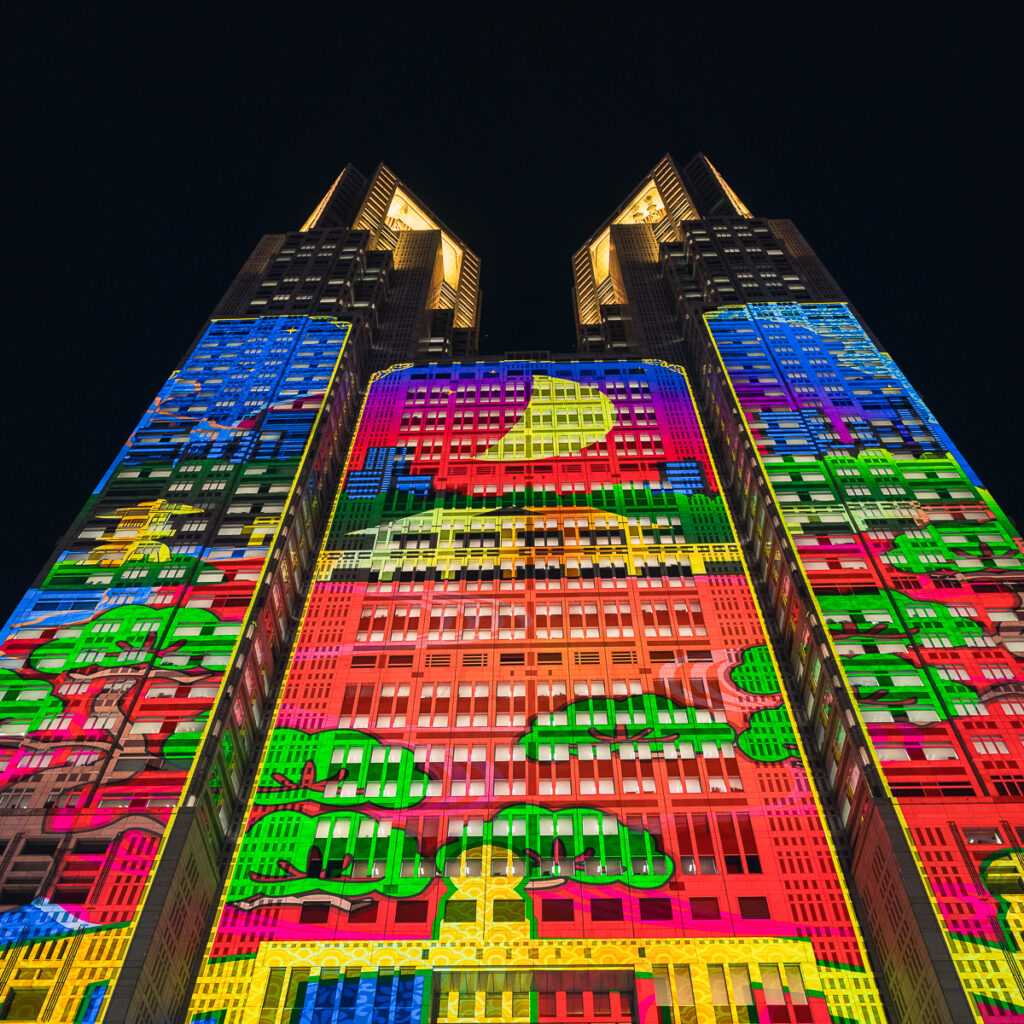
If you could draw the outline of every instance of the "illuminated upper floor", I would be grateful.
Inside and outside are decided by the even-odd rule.
[[[428,310],[451,310],[456,329],[478,326],[480,301],[479,282],[480,261],[477,255],[453,232],[384,164],[380,164],[368,179],[350,164],[343,170],[302,227],[303,232],[319,227],[344,226],[369,232],[371,249],[393,251],[395,270],[429,270],[430,276]]]
[[[728,216],[751,217],[750,212],[706,157],[699,153],[681,171],[669,154],[662,158],[580,248],[574,256],[574,304],[579,325],[600,323],[602,305],[619,304],[626,302],[626,288],[623,278],[623,262],[645,252],[656,260],[658,244],[681,239],[680,223],[710,216]]]

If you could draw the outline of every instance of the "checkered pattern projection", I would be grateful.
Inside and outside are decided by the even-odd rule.
[[[678,367],[647,363],[528,363],[391,369],[370,384],[192,1004],[191,1023],[530,1022],[883,1021],[880,1003],[780,678],[684,374]]]
[[[738,402],[757,457],[743,472],[757,561],[774,586],[774,611],[801,682],[814,735],[852,843],[868,849],[861,863],[871,865],[871,798],[861,773],[862,757],[873,760],[914,855],[906,871],[921,873],[953,963],[980,1022],[1024,1021],[1021,969],[1024,848],[1024,646],[1022,541],[891,359],[868,339],[846,305],[764,305],[724,308],[705,317],[732,389],[732,405]],[[858,879],[878,940],[897,952],[904,939],[886,913],[894,905],[890,878],[876,865],[861,869]],[[809,642],[809,616],[826,624],[854,715],[839,714],[832,685],[822,685],[817,645]],[[914,972],[912,966],[891,981],[896,1005],[914,1003]],[[799,562],[788,567],[772,525],[773,515]],[[851,752],[848,733],[856,727],[868,749]],[[792,571],[810,584],[805,598],[788,582]],[[759,483],[771,497],[774,513],[757,496]]]
[[[27,592],[3,631],[0,670],[0,949],[4,1020],[96,1021],[124,956],[141,905],[209,725],[212,710],[261,585],[265,618],[250,623],[245,674],[230,705],[202,809],[212,830],[228,820],[224,807],[262,716],[273,653],[280,647],[288,605],[296,601],[299,528],[271,572],[266,562],[301,466],[320,456],[307,450],[345,346],[349,327],[331,319],[289,318],[214,322],[161,390],[83,510],[42,582]],[[313,476],[301,498],[299,521],[328,499]],[[184,909],[179,927],[202,929]]]

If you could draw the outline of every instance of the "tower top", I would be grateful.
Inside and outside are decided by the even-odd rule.
[[[647,225],[653,233],[653,244],[679,240],[681,222],[713,216],[731,216],[750,217],[750,212],[703,153],[698,153],[680,171],[670,154],[665,155],[584,243],[573,258],[577,315],[579,324],[599,323],[601,305],[617,302],[613,271],[614,255],[612,228],[619,226]]]

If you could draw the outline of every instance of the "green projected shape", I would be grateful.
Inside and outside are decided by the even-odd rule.
[[[315,733],[281,727],[273,732],[269,741],[257,793],[258,805],[289,804],[311,801],[330,806],[365,804],[394,809],[413,805],[421,799],[430,776],[413,765],[413,752],[402,746],[384,744],[369,734],[354,730],[331,730]]]
[[[395,898],[414,896],[426,889],[430,879],[402,873],[403,862],[411,865],[419,860],[416,841],[404,831],[356,811],[341,811],[315,816],[292,810],[277,810],[260,817],[244,836],[238,856],[238,867],[227,899],[241,909],[288,901],[290,897],[304,897],[315,893],[337,898],[338,906],[346,906],[349,901],[376,893]]]
[[[530,729],[519,741],[532,760],[550,760],[557,756],[554,747],[566,744],[569,755],[578,756],[580,745],[609,744],[612,752],[618,752],[623,743],[648,742],[652,753],[662,753],[666,743],[689,743],[699,750],[704,743],[714,743],[718,748],[736,740],[732,726],[712,720],[710,713],[677,703],[660,695],[644,694],[622,699],[590,699],[572,702],[560,711],[537,716],[533,721]]]

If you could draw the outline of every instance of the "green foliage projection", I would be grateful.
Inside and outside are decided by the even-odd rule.
[[[859,701],[863,706],[889,709],[898,717],[914,711],[932,711],[941,721],[956,717],[953,702],[976,703],[980,697],[978,689],[959,681],[944,678],[924,662],[918,644],[930,637],[940,637],[954,648],[970,646],[971,639],[985,633],[982,624],[971,618],[953,614],[948,606],[939,602],[915,600],[897,591],[887,590],[865,595],[821,595],[820,602],[834,639],[838,645],[856,643],[864,647],[864,653],[842,654],[842,662],[853,683]],[[905,654],[885,649],[885,644],[904,644]],[[858,682],[858,677],[874,676],[872,682]]]
[[[593,808],[579,807],[557,811],[533,805],[515,804],[504,809],[484,824],[482,836],[464,836],[447,844],[438,852],[438,866],[442,869],[446,860],[457,858],[461,853],[486,844],[507,849],[524,863],[526,880],[569,881],[601,885],[623,882],[635,888],[654,889],[664,885],[675,871],[674,861],[665,856],[656,839],[649,831],[630,829],[615,816]]]
[[[764,695],[780,693],[780,685],[777,672],[767,645],[760,645],[745,649],[739,665],[732,669],[730,677],[733,684],[748,693]]]
[[[30,658],[31,667],[43,672],[54,673],[91,666],[111,667],[150,664],[158,668],[179,668],[197,665],[209,667],[225,665],[234,644],[238,623],[224,622],[211,612],[202,609],[180,608],[154,608],[143,605],[125,605],[106,612],[87,622],[61,628],[65,635],[35,648]]]
[[[430,879],[402,871],[403,862],[411,867],[420,860],[415,840],[402,830],[355,811],[340,811],[315,816],[292,810],[278,810],[260,817],[244,835],[239,851],[237,868],[227,898],[231,903],[261,897],[285,899],[317,891],[349,900],[376,893],[396,898],[418,895],[430,884]]]
[[[38,729],[42,721],[59,716],[63,712],[64,702],[53,694],[52,682],[44,679],[27,679],[8,669],[0,669],[0,721],[10,724],[12,733],[29,732]]]
[[[785,707],[762,708],[751,715],[747,729],[738,735],[730,724],[711,720],[709,713],[678,703],[664,696],[645,694],[622,699],[587,699],[571,703],[560,711],[537,716],[519,742],[532,760],[548,761],[557,756],[556,746],[567,747],[569,756],[578,756],[581,745],[608,744],[613,753],[619,753],[623,744],[642,742],[649,745],[652,754],[664,753],[666,744],[687,743],[692,745],[694,753],[701,754],[705,744],[713,744],[718,748],[734,743],[751,759],[764,762],[775,762],[797,755],[797,742]],[[764,649],[754,648],[761,653],[753,656],[748,667],[748,685],[764,687],[767,693],[779,691],[773,668],[771,678],[776,681],[775,691],[768,690],[763,667]]]
[[[330,806],[366,804],[394,809],[413,805],[422,799],[429,776],[413,764],[413,752],[402,746],[384,744],[369,734],[354,730],[332,730],[314,733],[288,728],[278,728],[272,732],[259,781],[257,800],[258,804],[291,804],[309,800]]]
[[[539,715],[532,721],[529,731],[518,740],[532,760],[549,760],[551,745],[568,745],[570,754],[577,757],[580,744],[610,743],[613,752],[617,752],[623,743],[648,742],[653,753],[663,752],[665,742],[691,742],[698,750],[703,743],[713,743],[720,747],[735,740],[734,730],[727,724],[710,721],[710,715],[660,695],[643,694],[621,699],[586,699],[571,703],[558,712]],[[563,716],[566,724],[557,724]]]
[[[885,554],[886,561],[899,569],[916,573],[934,573],[944,571],[970,574],[996,568],[995,558],[1014,558],[1016,565],[1001,568],[1019,569],[1022,563],[1021,555],[1009,536],[1001,536],[999,540],[983,541],[974,533],[957,522],[957,535],[964,537],[961,541],[948,540],[939,529],[931,527],[932,543],[923,548],[919,539],[900,533],[893,538],[891,550]],[[1003,533],[998,524],[986,523],[985,534]],[[926,560],[923,555],[938,555],[942,561],[937,562]],[[971,564],[974,560],[980,564]]]
[[[205,723],[209,716],[208,710],[190,721],[201,727],[190,731],[176,732],[167,737],[161,747],[161,755],[165,760],[182,762],[182,767],[186,768],[191,765],[197,751]]]
[[[764,762],[774,762],[797,756],[798,747],[786,707],[777,707],[758,710],[751,716],[748,727],[737,739],[737,746],[751,759]]]
[[[54,564],[41,587],[45,590],[95,590],[99,588],[134,587],[175,587],[199,581],[204,584],[218,584],[225,579],[224,572],[214,565],[192,556],[173,553],[163,561],[129,560],[115,566],[88,565],[78,561],[62,561]]]

